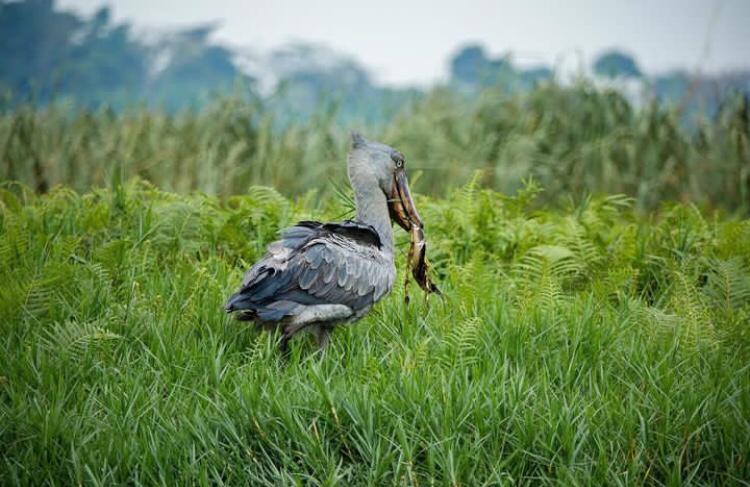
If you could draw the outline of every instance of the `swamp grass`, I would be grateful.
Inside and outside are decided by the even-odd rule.
[[[625,196],[586,197],[557,209],[541,204],[539,188],[530,182],[513,197],[480,187],[481,176],[444,197],[419,196],[416,203],[427,224],[428,247],[444,297],[425,302],[412,284],[410,304],[405,306],[401,284],[362,321],[334,332],[330,348],[320,354],[308,337],[294,339],[289,362],[279,359],[275,337],[227,317],[221,306],[249,264],[258,258],[279,229],[302,218],[342,218],[349,211],[343,198],[309,195],[291,201],[270,188],[254,187],[234,197],[169,193],[141,179],[80,193],[58,186],[42,196],[18,184],[5,184],[0,195],[0,484],[175,485],[542,485],[546,484],[619,485],[747,484],[750,469],[750,221],[684,204],[663,205],[658,213],[635,212],[633,199]],[[399,270],[402,277],[408,236],[399,231]]]

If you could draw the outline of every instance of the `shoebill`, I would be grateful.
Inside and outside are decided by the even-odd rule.
[[[403,154],[387,145],[368,140],[358,134],[353,134],[347,164],[349,180],[355,196],[356,219],[339,222],[302,221],[282,232],[281,239],[270,244],[264,257],[247,271],[238,291],[230,297],[225,306],[228,313],[235,313],[239,320],[251,321],[268,329],[281,329],[281,351],[287,352],[289,339],[305,328],[313,331],[321,348],[327,345],[331,331],[338,325],[358,320],[391,291],[396,276],[392,220],[407,230],[416,227],[423,228],[409,191]]]

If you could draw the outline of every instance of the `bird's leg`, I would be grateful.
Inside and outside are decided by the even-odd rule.
[[[335,304],[319,305],[307,306],[302,312],[295,316],[288,318],[281,327],[282,335],[280,346],[281,354],[288,354],[288,343],[294,335],[303,329],[309,326],[314,326],[316,335],[316,339],[320,348],[324,348],[328,341],[328,336],[330,333],[327,326],[320,324],[321,322],[332,323],[340,321],[348,318],[353,314],[351,308],[344,305]],[[325,329],[319,337],[318,335],[318,329]]]
[[[309,323],[301,322],[297,322],[291,321],[281,328],[281,332],[280,351],[284,356],[288,356],[289,352],[289,342],[298,332],[304,328],[309,325]]]
[[[325,350],[330,342],[330,337],[331,329],[323,325],[319,325],[314,328],[314,332],[317,345],[320,350]]]
[[[281,334],[281,339],[279,343],[279,347],[280,353],[286,359],[289,355],[290,350],[289,349],[289,342],[294,335],[289,333],[284,329]]]

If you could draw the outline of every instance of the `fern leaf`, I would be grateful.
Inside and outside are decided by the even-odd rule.
[[[93,348],[100,349],[112,341],[121,339],[122,337],[102,326],[100,321],[97,320],[83,323],[72,321],[67,321],[63,323],[57,323],[42,339],[43,346],[48,352],[75,358],[81,357],[88,349]]]
[[[741,307],[750,302],[750,275],[740,256],[727,260],[713,259],[709,260],[708,277],[704,292],[714,306],[727,311]]]
[[[717,343],[715,328],[703,296],[683,272],[673,271],[673,277],[675,284],[672,299],[672,307],[675,313],[683,318],[678,331],[679,336],[684,339],[687,345],[694,348],[704,344],[713,345]]]

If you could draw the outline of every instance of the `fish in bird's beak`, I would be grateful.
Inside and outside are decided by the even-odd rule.
[[[423,223],[417,211],[410,192],[406,175],[403,167],[395,169],[392,188],[389,198],[389,211],[392,220],[399,224],[405,231],[410,232],[414,226],[419,228],[423,228]]]

